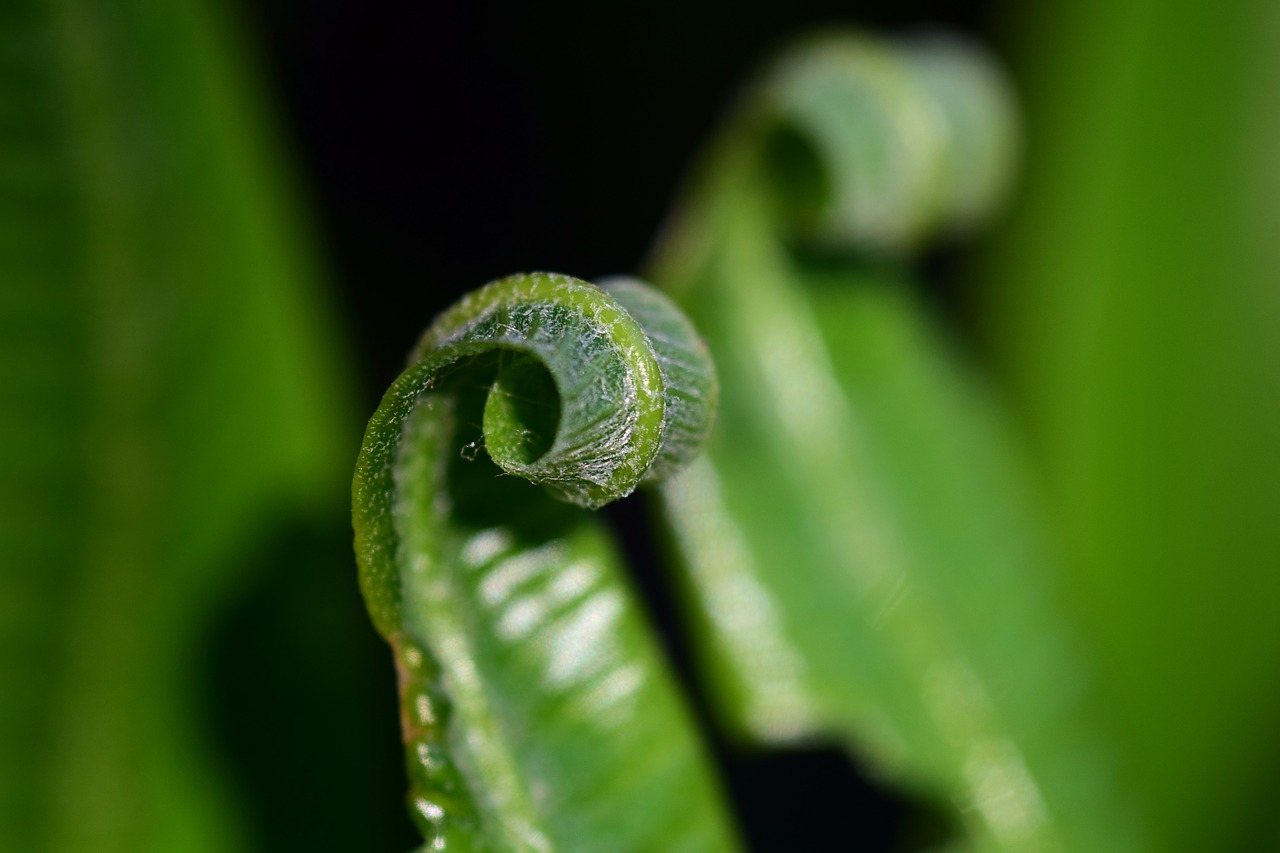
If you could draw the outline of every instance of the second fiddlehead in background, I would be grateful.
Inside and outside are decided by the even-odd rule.
[[[953,817],[974,844],[1001,849],[1140,847],[1114,771],[1096,758],[1108,754],[1105,731],[1090,708],[1076,639],[1050,593],[1054,569],[1016,442],[986,390],[913,291],[909,260],[936,234],[972,231],[996,210],[1008,184],[1017,147],[1012,101],[996,67],[975,48],[943,38],[890,44],[855,35],[827,35],[790,51],[750,94],[711,151],[653,257],[648,277],[670,291],[708,337],[724,386],[721,419],[704,459],[662,491],[696,625],[722,717],[745,738],[768,743],[838,741],[900,783],[954,804]]]

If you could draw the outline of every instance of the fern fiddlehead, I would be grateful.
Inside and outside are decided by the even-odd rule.
[[[369,424],[353,485],[354,523],[362,589],[376,626],[394,649],[400,681],[412,811],[430,849],[726,849],[734,843],[687,715],[629,594],[607,536],[585,511],[624,496],[648,477],[674,469],[697,450],[710,425],[717,389],[707,352],[690,326],[664,297],[633,281],[612,282],[607,291],[563,276],[530,273],[502,279],[465,298],[430,327]]]
[[[706,670],[723,720],[749,740],[772,743],[838,741],[900,783],[954,805],[952,817],[972,844],[996,849],[1135,848],[1118,781],[1102,760],[1106,736],[1088,706],[1076,642],[1049,591],[1053,568],[1014,441],[982,383],[961,361],[912,289],[910,261],[933,236],[977,228],[1000,206],[1017,147],[1011,100],[997,69],[974,48],[946,39],[887,44],[856,35],[830,35],[798,46],[766,75],[719,138],[657,247],[647,277],[667,289],[697,323],[715,354],[723,388],[721,419],[703,459],[662,491],[698,635],[717,665]]]

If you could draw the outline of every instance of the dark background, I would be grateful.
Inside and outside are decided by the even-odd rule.
[[[612,5],[581,0],[535,3],[357,2],[353,0],[267,0],[243,6],[244,23],[255,36],[287,142],[293,152],[343,312],[357,348],[362,411],[370,411],[402,366],[406,352],[430,319],[460,294],[498,276],[525,270],[554,270],[589,279],[638,267],[686,169],[746,80],[788,39],[824,25],[855,25],[890,33],[936,25],[999,43],[987,4],[975,2],[656,2]],[[796,844],[795,826],[807,826],[824,849],[908,849],[944,831],[937,809],[905,793],[876,785],[833,749],[767,756],[742,751],[711,736],[734,807],[754,849],[778,849]],[[401,810],[374,803],[402,787],[389,658],[370,631],[361,660],[385,661],[382,680],[367,687],[385,691],[385,736],[368,741],[386,768],[386,780],[341,779],[350,791],[330,791],[330,803],[368,803],[363,849],[408,849],[416,838]],[[705,724],[707,718],[640,507],[628,500],[610,512],[634,561],[635,574]],[[951,284],[954,255],[927,259],[925,277],[933,297],[963,326],[964,301]],[[262,814],[271,839],[301,842],[290,814]]]
[[[264,61],[319,220],[320,232],[359,346],[370,407],[398,372],[407,349],[429,319],[460,293],[512,272],[541,269],[590,278],[630,270],[640,262],[691,160],[754,71],[791,38],[825,25],[855,25],[890,33],[937,25],[990,41],[981,2],[690,2],[678,0],[616,5],[582,1],[451,3],[332,0],[266,0],[248,8],[248,25],[257,31]]]

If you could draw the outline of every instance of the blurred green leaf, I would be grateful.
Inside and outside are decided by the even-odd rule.
[[[1279,530],[1274,518],[1280,503],[1280,394],[1280,301],[1276,225],[1280,220],[1280,122],[1275,103],[1280,77],[1280,9],[1274,3],[1084,2],[1026,15],[1010,7],[1016,70],[1024,83],[1032,149],[1026,193],[996,245],[983,307],[1003,368],[1027,415],[1052,486],[1052,510],[1068,554],[1062,586],[1098,666],[1125,779],[1163,851],[1274,847],[1280,699]]]
[[[222,765],[199,729],[204,713],[193,667],[209,616],[235,589],[245,553],[277,516],[318,511],[334,500],[348,459],[343,424],[347,382],[315,284],[317,277],[290,205],[287,174],[265,138],[257,104],[223,19],[201,2],[58,0],[15,0],[0,7],[0,471],[0,652],[8,690],[0,708],[0,848],[15,850],[221,850],[245,847],[247,837]]]

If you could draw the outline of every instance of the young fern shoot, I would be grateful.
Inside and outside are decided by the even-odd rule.
[[[697,451],[711,424],[718,390],[708,353],[691,326],[666,298],[635,281],[615,281],[606,290],[565,276],[537,273],[506,277],[467,296],[432,324],[369,423],[353,484],[353,513],[362,590],[375,625],[395,650],[413,814],[429,850],[661,849],[722,850],[736,846],[707,762],[671,677],[632,597],[606,532],[588,512],[679,466]]]
[[[750,92],[713,146],[652,258],[647,277],[670,292],[707,337],[722,381],[721,419],[701,459],[661,490],[700,660],[715,662],[702,672],[721,722],[746,739],[778,747],[797,742],[841,742],[882,777],[954,806],[950,818],[970,846],[989,850],[1132,849],[1130,807],[1108,758],[1114,751],[1090,697],[1081,643],[1052,588],[1056,566],[1015,436],[982,378],[967,364],[913,287],[911,261],[937,235],[971,232],[993,217],[1007,193],[1018,146],[1016,114],[1008,86],[990,58],[972,44],[936,37],[894,43],[855,33],[827,33],[787,51]]]

